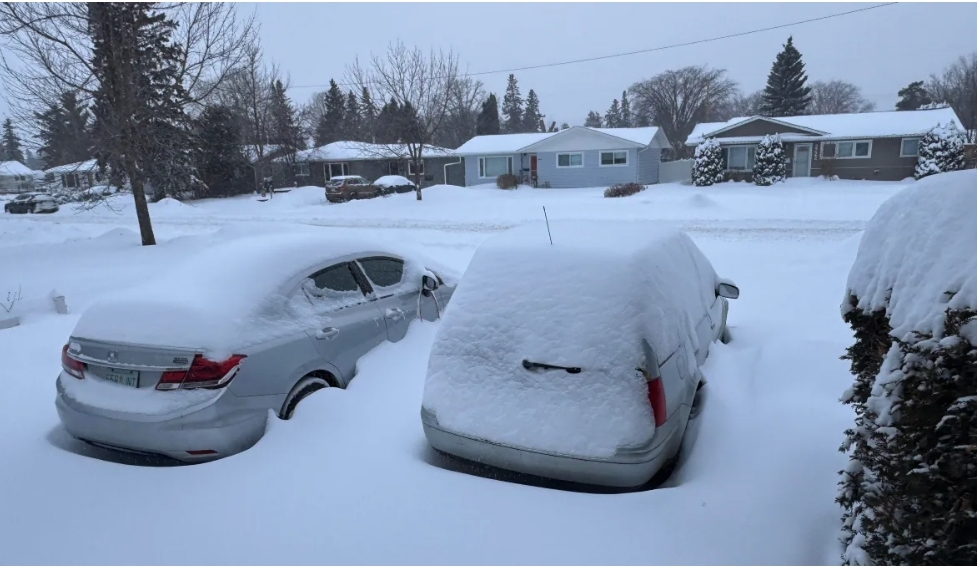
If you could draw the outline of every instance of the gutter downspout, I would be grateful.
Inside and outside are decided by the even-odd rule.
[[[448,179],[448,175],[447,168],[450,166],[458,165],[463,163],[463,157],[459,157],[459,161],[458,162],[450,163],[446,163],[443,168],[444,172],[444,184],[447,185]]]

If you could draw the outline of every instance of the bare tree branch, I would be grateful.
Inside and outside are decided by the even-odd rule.
[[[810,84],[811,90],[811,103],[807,111],[812,115],[831,114],[858,113],[874,111],[875,104],[863,98],[859,88],[853,84],[843,81],[835,80],[830,82],[816,81]]]

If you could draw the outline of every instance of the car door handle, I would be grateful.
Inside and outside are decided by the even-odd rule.
[[[395,320],[399,320],[404,318],[404,312],[399,308],[388,308],[385,312],[385,317]]]
[[[325,328],[316,332],[316,338],[322,340],[330,340],[338,336],[340,332],[338,328],[330,327],[329,328]]]

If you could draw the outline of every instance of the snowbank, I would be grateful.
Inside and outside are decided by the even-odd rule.
[[[654,432],[645,379],[634,369],[644,361],[640,338],[648,339],[662,362],[685,340],[697,348],[694,326],[688,315],[707,311],[718,277],[687,235],[634,222],[553,222],[552,230],[554,245],[550,245],[545,224],[529,224],[488,240],[475,254],[449,306],[431,352],[423,403],[446,429],[511,445],[589,457],[610,457],[618,446],[646,442]],[[526,371],[521,365],[523,360],[584,369],[579,373]]]
[[[857,307],[867,312],[882,308],[886,309],[893,336],[903,338],[914,330],[942,335],[943,314],[946,309],[977,308],[977,169],[930,176],[905,189],[882,204],[869,223],[861,240],[857,257],[848,278],[847,291],[842,307],[842,314],[852,311],[851,294],[858,298]],[[955,293],[952,297],[946,291]]]

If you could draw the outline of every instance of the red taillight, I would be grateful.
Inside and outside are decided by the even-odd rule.
[[[667,421],[667,411],[665,393],[662,381],[660,377],[654,378],[650,378],[645,374],[647,381],[648,399],[651,405],[654,417],[656,428],[661,426]]]
[[[85,364],[70,357],[68,354],[69,345],[65,344],[62,350],[62,367],[67,374],[79,379],[84,379]]]
[[[163,373],[156,387],[157,390],[193,389],[200,388],[220,388],[229,383],[235,376],[240,362],[247,356],[241,355],[234,355],[222,361],[216,362],[208,359],[199,354],[194,357],[189,370],[167,371]]]

